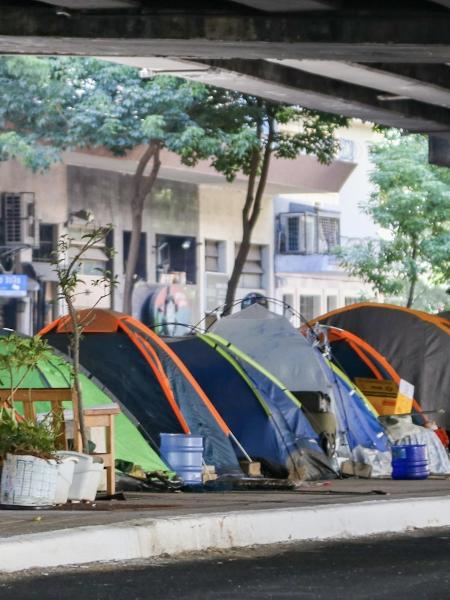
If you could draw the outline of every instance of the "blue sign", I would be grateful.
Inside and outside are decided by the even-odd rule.
[[[9,297],[18,298],[27,296],[28,279],[27,275],[9,274],[0,274],[0,297]]]

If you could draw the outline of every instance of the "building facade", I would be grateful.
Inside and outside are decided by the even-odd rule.
[[[98,278],[98,271],[110,266],[119,283],[110,297],[101,299],[99,306],[122,310],[124,274],[131,234],[130,192],[136,161],[80,153],[66,153],[62,163],[53,166],[46,174],[33,174],[13,160],[0,165],[0,204],[6,208],[16,199],[21,209],[4,212],[1,223],[3,256],[0,275],[12,281],[0,283],[0,317],[2,325],[30,333],[65,312],[64,306],[58,299],[58,291],[52,256],[62,235],[70,237],[69,259],[78,253],[84,235],[95,225],[112,225],[112,232],[106,241],[89,250],[80,263],[80,283],[77,290],[76,303],[79,308],[89,307],[98,302],[102,291],[91,284]],[[184,324],[192,325],[203,320],[206,314],[223,303],[226,285],[232,269],[241,234],[241,212],[245,196],[245,185],[228,183],[210,170],[195,173],[169,158],[176,166],[163,167],[151,195],[146,201],[133,296],[133,314],[151,326],[161,325],[160,332],[185,333]],[[238,289],[238,297],[254,291],[267,295],[272,295],[273,273],[273,236],[271,198],[264,198],[261,218],[255,229],[252,246]],[[114,247],[115,255],[110,265],[104,245]],[[15,297],[7,286],[17,288]],[[7,254],[12,254],[15,260],[7,261]],[[4,238],[12,230],[16,235]]]
[[[88,307],[100,301],[100,306],[122,310],[124,272],[131,239],[130,191],[139,153],[139,149],[118,160],[98,152],[68,153],[46,173],[36,175],[13,160],[0,164],[0,325],[31,333],[66,310],[59,300],[56,276],[51,261],[61,235],[67,234],[71,240],[69,256],[74,256],[80,247],[82,237],[93,225],[113,225],[107,240],[93,248],[83,258],[80,268],[81,281],[77,290],[77,306]],[[368,148],[375,135],[368,125],[357,123],[341,132],[341,156],[329,166],[320,165],[312,156],[301,156],[294,161],[272,160],[260,216],[252,237],[252,243],[235,298],[242,299],[250,293],[258,293],[288,304],[307,318],[373,295],[369,287],[350,277],[340,268],[333,252],[335,247],[352,239],[376,236],[376,228],[358,206],[370,193]],[[242,212],[246,191],[246,180],[242,176],[230,184],[204,161],[195,168],[184,167],[175,155],[163,153],[161,170],[153,191],[145,203],[138,261],[134,275],[133,314],[151,326],[161,325],[160,332],[185,333],[182,324],[195,325],[222,306],[242,233]],[[103,291],[92,285],[104,267],[111,268],[119,283],[111,297],[99,299]],[[116,254],[110,263],[105,246],[114,247]]]

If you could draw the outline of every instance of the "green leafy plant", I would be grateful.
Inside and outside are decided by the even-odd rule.
[[[420,286],[445,285],[450,279],[450,178],[448,169],[428,164],[427,141],[422,135],[401,136],[397,130],[390,130],[385,135],[384,140],[371,148],[371,157],[375,167],[370,177],[376,188],[368,201],[360,206],[386,234],[386,239],[364,240],[338,251],[342,266],[351,274],[371,284],[375,290],[384,295],[403,297],[407,307],[415,306],[421,294]]]
[[[6,402],[14,412],[14,396],[17,390],[25,383],[28,376],[38,365],[41,360],[45,360],[50,357],[51,351],[47,341],[38,336],[26,337],[12,332],[11,334],[0,338],[0,384],[9,388],[10,392]]]
[[[49,459],[54,458],[56,447],[56,438],[57,436],[53,421],[51,424],[47,417],[41,421],[37,421],[20,418],[18,419],[15,411],[5,407],[0,410],[0,459],[4,459],[8,453],[19,455],[29,455],[45,459]]]

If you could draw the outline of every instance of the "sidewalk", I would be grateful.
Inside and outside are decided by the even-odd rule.
[[[413,528],[440,527],[450,526],[450,479],[432,479],[424,481],[358,480],[348,479],[306,485],[298,490],[289,492],[273,491],[186,493],[126,493],[127,500],[98,501],[95,508],[44,511],[18,510],[0,510],[0,571],[17,571],[30,568],[155,557],[164,554],[172,555],[215,548],[227,548],[294,541],[348,538],[376,534],[401,532]]]

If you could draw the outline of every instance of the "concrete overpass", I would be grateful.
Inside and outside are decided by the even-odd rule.
[[[280,101],[363,119],[430,135],[430,161],[450,167],[450,0],[190,0],[167,0],[163,3],[149,0],[0,0],[0,53],[96,55],[108,57],[144,68],[151,72],[167,72]]]

